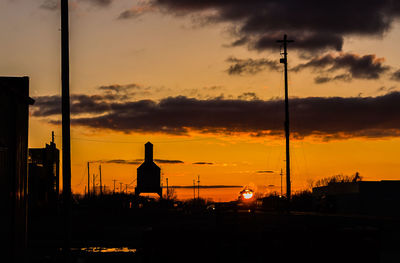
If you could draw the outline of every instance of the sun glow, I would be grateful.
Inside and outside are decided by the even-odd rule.
[[[250,190],[247,189],[243,191],[242,194],[243,198],[247,200],[251,199],[254,195],[254,193]]]

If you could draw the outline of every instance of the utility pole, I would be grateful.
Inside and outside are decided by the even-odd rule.
[[[169,193],[168,182],[168,178],[166,178],[166,182],[167,192],[167,201],[169,198]]]
[[[194,196],[193,200],[197,199],[196,198],[195,193],[196,188],[195,185],[195,180],[193,180],[193,192]]]
[[[66,262],[70,261],[71,235],[71,165],[70,132],[70,109],[69,78],[69,27],[68,0],[61,0],[61,63],[62,97],[62,165],[63,187],[64,219],[64,245],[63,249],[65,256],[65,260]]]
[[[290,168],[290,154],[289,139],[290,135],[289,124],[289,112],[288,89],[288,79],[287,64],[288,66],[287,57],[287,44],[290,43],[294,42],[294,40],[289,40],[287,39],[287,35],[285,33],[283,40],[277,40],[278,43],[283,43],[283,46],[284,50],[283,55],[284,57],[280,59],[280,63],[284,64],[285,86],[285,121],[284,125],[285,127],[286,149],[286,191],[287,199],[290,200],[291,196],[291,191]]]
[[[283,191],[282,184],[283,170],[281,169],[280,177],[281,181],[281,198],[283,195]]]
[[[102,180],[101,165],[100,163],[99,167],[99,171],[100,181],[100,196],[104,195],[103,194]]]
[[[96,178],[95,174],[93,174],[93,178],[91,179],[93,179],[92,188],[93,192],[92,190],[92,195],[95,196],[96,196],[95,181],[95,176]]]
[[[90,197],[90,166],[88,161],[87,163],[87,168],[88,176],[87,180],[88,178],[87,189],[87,197]]]
[[[113,182],[113,194],[115,194],[115,184],[117,180],[114,179]]]
[[[200,196],[199,198],[200,194],[200,177],[198,174],[198,182],[197,180],[198,184],[198,200],[200,200]]]

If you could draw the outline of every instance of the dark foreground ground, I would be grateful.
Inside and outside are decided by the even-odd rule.
[[[235,211],[231,210],[191,211],[132,209],[121,210],[93,208],[75,209],[72,218],[72,233],[73,247],[78,249],[72,250],[72,262],[254,262],[400,262],[400,219],[388,218],[297,213],[277,213],[258,210],[251,214],[246,210]],[[62,262],[60,250],[62,224],[58,216],[42,215],[31,220],[29,237],[30,262]],[[86,252],[79,249],[89,247],[125,247],[133,249],[128,252]]]

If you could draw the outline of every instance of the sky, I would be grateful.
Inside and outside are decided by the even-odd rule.
[[[294,191],[306,189],[316,180],[338,174],[351,175],[358,171],[365,180],[399,180],[400,112],[400,52],[397,47],[400,40],[400,2],[393,0],[300,1],[256,0],[245,1],[227,0],[214,1],[180,0],[70,0],[70,24],[72,188],[75,193],[84,192],[88,161],[92,173],[98,174],[98,165],[102,162],[103,182],[111,188],[113,180],[134,186],[137,168],[144,155],[144,143],[151,141],[154,145],[154,157],[171,185],[190,185],[199,174],[203,185],[249,185],[262,191],[280,191],[280,172],[285,166],[285,151],[283,127],[284,115],[284,88],[283,65],[279,63],[281,48],[276,41],[286,34],[296,42],[289,44],[289,87],[291,122],[291,152],[292,186]],[[55,131],[56,144],[61,148],[60,102],[61,87],[60,74],[60,19],[59,0],[0,0],[0,32],[2,36],[0,55],[0,76],[30,76],[30,95],[37,102],[30,108],[29,147],[42,147],[51,139],[51,131]]]

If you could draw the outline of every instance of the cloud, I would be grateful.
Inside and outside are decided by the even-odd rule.
[[[251,92],[246,92],[238,96],[238,99],[241,100],[257,100],[261,99],[255,94],[257,93]]]
[[[199,165],[214,165],[214,163],[208,162],[195,162],[192,164]]]
[[[153,5],[175,15],[199,16],[205,19],[210,23],[219,23],[224,22],[230,24],[232,33],[236,38],[232,45],[246,45],[250,48],[260,50],[277,48],[276,40],[282,38],[283,34],[287,33],[289,37],[297,41],[290,46],[293,48],[310,51],[321,50],[342,50],[344,38],[350,36],[381,36],[390,29],[396,19],[400,14],[400,2],[395,0],[370,0],[366,2],[362,0],[339,0],[331,1],[309,0],[305,1],[291,0],[250,0],[246,1],[230,0],[213,1],[209,0],[153,0]]]
[[[40,8],[52,11],[57,10],[59,8],[59,4],[57,0],[44,0],[40,6]]]
[[[342,74],[332,77],[317,76],[314,80],[316,84],[322,84],[333,81],[342,81],[349,82],[353,79],[352,78],[350,74]]]
[[[101,93],[93,95],[83,94],[71,94],[70,98],[71,106],[71,114],[102,114],[111,110],[110,105],[112,103],[123,102],[137,95],[150,95],[150,87],[145,87],[132,83],[133,84],[121,85],[113,85],[101,86],[97,88]],[[32,116],[44,117],[56,115],[61,113],[61,100],[60,96],[42,96],[37,98],[38,100],[34,102],[39,108],[33,109]]]
[[[94,5],[102,7],[107,7],[111,5],[113,1],[114,0],[78,0],[78,2],[86,2],[91,4]]]
[[[158,159],[154,159],[154,161],[162,164],[183,164],[184,162],[180,160],[174,160]]]
[[[265,59],[240,59],[233,57],[229,57],[226,61],[230,63],[232,63],[227,71],[229,75],[241,75],[248,74],[253,75],[258,73],[267,69],[270,70],[278,71],[281,67],[279,67],[279,63],[276,61],[269,60]]]
[[[283,136],[284,102],[276,99],[268,100],[212,99],[203,100],[181,96],[164,98],[159,101],[145,100],[96,103],[96,96],[85,96],[88,101],[83,105],[83,101],[72,100],[72,125],[76,126],[130,133],[136,132],[143,133],[159,133],[181,135],[188,135],[192,131],[208,134],[233,134],[246,133],[252,136]],[[291,130],[294,137],[299,139],[309,136],[316,136],[327,140],[360,137],[374,138],[400,136],[400,92],[393,92],[388,94],[376,97],[352,97],[348,98],[336,97],[320,97],[294,98],[290,99],[291,123]],[[54,117],[60,113],[58,104],[44,102],[56,100],[54,95],[49,97],[35,97],[36,102],[33,108],[33,116]],[[60,124],[60,120],[48,118],[49,123]]]
[[[114,159],[112,160],[103,160],[91,161],[91,163],[104,163],[119,164],[134,165],[138,165],[142,163],[145,160],[141,159],[128,160],[122,159]],[[158,159],[157,159],[154,159],[154,162],[155,161],[162,164],[180,164],[184,163],[183,161],[179,160]]]
[[[133,19],[138,17],[146,13],[154,11],[156,8],[149,5],[145,5],[143,6],[136,6],[126,10],[120,13],[120,14],[118,17],[118,19]]]
[[[103,7],[107,7],[111,5],[113,1],[114,0],[77,0],[73,1],[68,1],[70,2],[70,6],[75,6],[82,2],[82,3],[86,3],[94,6]],[[39,6],[40,8],[52,11],[58,10],[60,7],[59,0],[42,0],[42,4]]]
[[[400,81],[400,70],[398,70],[393,73],[392,74],[391,79],[396,81]]]
[[[353,78],[362,79],[378,79],[391,68],[390,67],[383,65],[384,59],[382,58],[377,58],[373,54],[361,56],[357,54],[347,53],[341,53],[339,54],[328,54],[314,58],[305,63],[295,66],[292,70],[296,72],[306,69],[311,69],[317,71],[327,70],[329,72],[333,72],[341,70],[349,73],[334,76],[336,77],[317,77],[316,82],[318,83],[322,83],[334,80],[341,80],[348,81]]]
[[[396,90],[397,90],[397,86],[392,86],[388,87],[384,86],[379,87],[376,91],[379,92],[385,92],[387,93],[392,92]]]
[[[135,165],[141,164],[144,161],[139,159],[133,160],[115,159],[113,160],[105,160],[93,161],[90,163],[105,163],[118,164]]]
[[[273,171],[267,170],[262,170],[260,171],[255,172],[257,173],[275,173]]]

